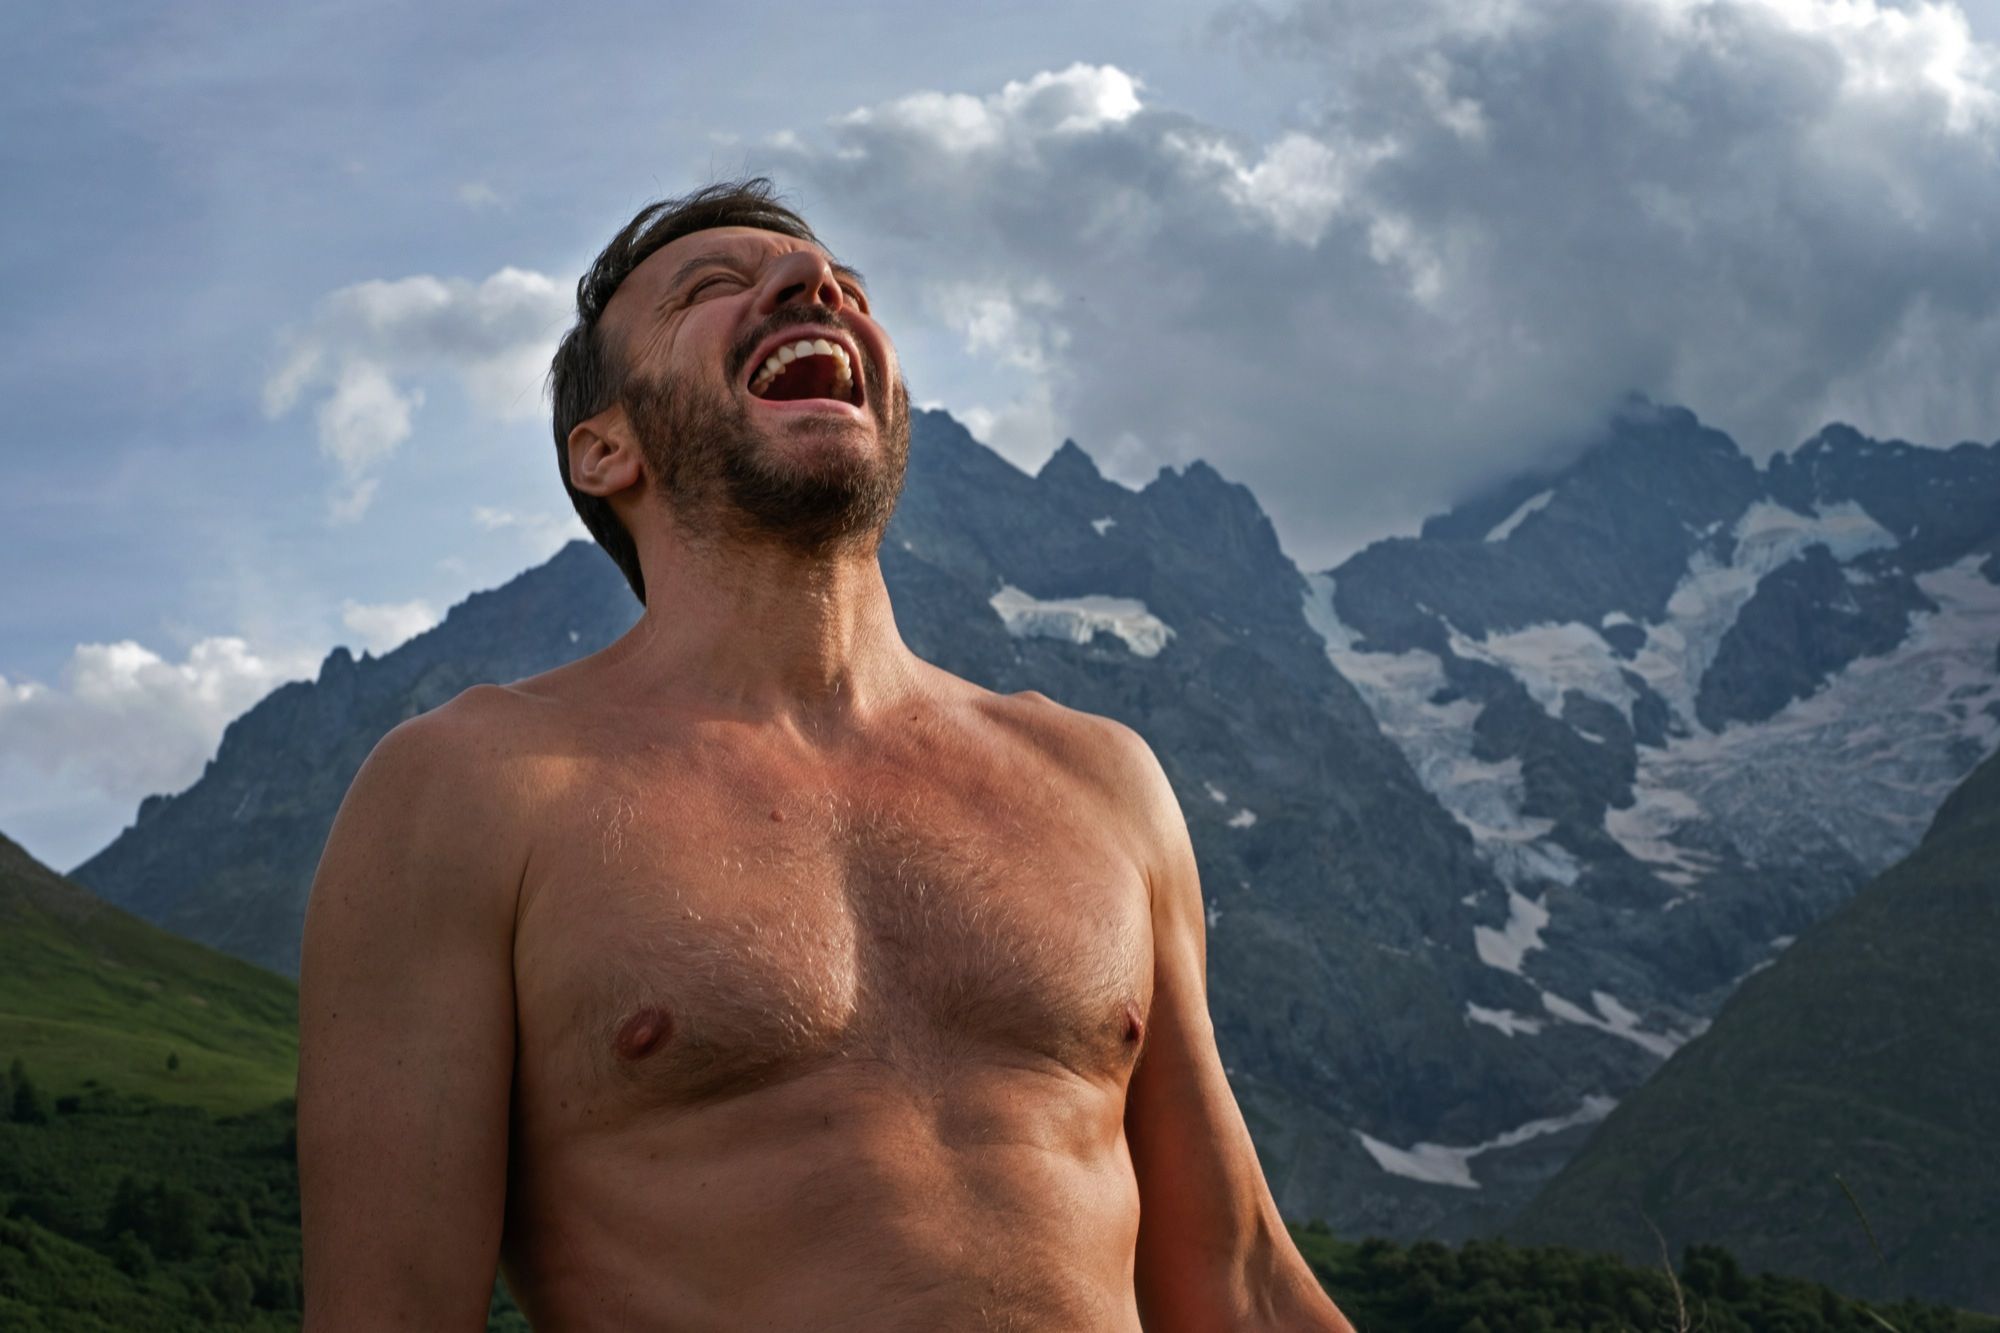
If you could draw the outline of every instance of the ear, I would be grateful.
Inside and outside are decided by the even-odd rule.
[[[622,406],[614,406],[574,426],[566,441],[570,480],[578,491],[596,496],[607,497],[638,484],[644,477],[643,459],[638,444]]]

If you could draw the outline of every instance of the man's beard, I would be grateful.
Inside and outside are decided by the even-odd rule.
[[[687,535],[699,541],[734,541],[777,544],[800,555],[823,556],[877,548],[899,497],[907,465],[909,442],[908,396],[905,384],[884,385],[871,367],[865,391],[881,448],[862,457],[840,449],[826,450],[807,464],[779,458],[788,443],[776,433],[760,436],[745,405],[733,397],[710,394],[691,380],[632,379],[620,395],[655,487]],[[785,434],[835,436],[858,428],[852,421],[817,417],[789,422]]]

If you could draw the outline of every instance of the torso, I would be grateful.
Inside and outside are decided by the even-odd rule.
[[[515,941],[517,1049],[504,1265],[510,1288],[539,1329],[1138,1329],[1131,1282],[1139,1203],[1123,1131],[1124,1090],[1144,1040],[1153,966],[1144,852],[1088,758],[1103,726],[1032,696],[997,697],[956,682],[830,758],[749,724],[595,708],[553,691],[520,696],[522,753],[533,754],[539,810],[529,842]]]

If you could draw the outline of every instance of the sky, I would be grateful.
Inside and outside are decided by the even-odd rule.
[[[0,830],[61,869],[87,858],[130,820],[141,797],[193,782],[229,720],[339,644],[381,653],[580,534],[558,483],[541,380],[583,265],[641,204],[717,179],[768,173],[868,285],[920,403],[947,408],[1008,459],[1031,471],[1067,436],[1128,485],[1201,457],[1256,491],[1298,564],[1318,570],[1498,479],[1562,460],[1629,391],[1690,407],[1761,460],[1834,421],[1930,445],[2000,434],[2000,0],[1242,0],[1137,4],[535,4],[23,5],[0,21],[15,57],[0,95],[0,397],[8,416],[0,519]]]

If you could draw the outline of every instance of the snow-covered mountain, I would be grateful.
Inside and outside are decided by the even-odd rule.
[[[1946,795],[2000,740],[2000,446],[1962,445],[1950,452],[1874,441],[1837,425],[1761,470],[1689,412],[1633,401],[1577,461],[1550,475],[1522,478],[1430,522],[1420,537],[1382,542],[1309,581],[1305,615],[1429,791],[1468,831],[1504,886],[1505,908],[1467,942],[1483,963],[1515,981],[1515,1004],[1467,1007],[1465,1018],[1530,1044],[1580,1024],[1663,1058],[1704,1027],[1720,1000],[1862,882],[1911,850]],[[1375,1152],[1385,1171],[1465,1187],[1453,1148],[1389,1144]]]

